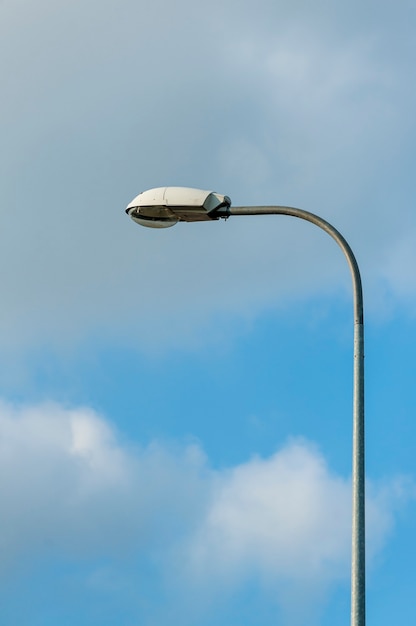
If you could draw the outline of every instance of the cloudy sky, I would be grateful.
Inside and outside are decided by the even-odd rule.
[[[166,185],[191,186],[230,195],[234,205],[287,204],[320,214],[344,234],[356,254],[363,277],[366,317],[366,347],[368,620],[379,625],[415,622],[414,527],[416,523],[415,407],[416,296],[415,123],[416,8],[410,0],[387,1],[215,0],[211,2],[154,0],[0,0],[0,176],[0,256],[2,288],[0,319],[0,622],[6,626],[163,626],[174,623],[183,626],[328,626],[349,624],[350,569],[352,338],[351,282],[346,261],[331,238],[311,224],[283,216],[247,217],[154,231],[136,226],[123,210],[141,190]]]

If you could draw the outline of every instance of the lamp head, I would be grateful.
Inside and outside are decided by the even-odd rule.
[[[173,226],[179,221],[193,222],[198,221],[207,221],[219,219],[220,215],[216,214],[219,209],[227,210],[231,204],[230,197],[213,192],[190,188],[180,187],[161,187],[142,192],[131,201],[125,211],[134,221],[141,225],[156,228],[163,228]]]

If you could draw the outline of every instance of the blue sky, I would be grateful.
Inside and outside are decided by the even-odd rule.
[[[413,552],[416,517],[415,446],[416,214],[414,209],[415,119],[415,8],[411,2],[287,2],[215,0],[208,5],[194,1],[68,0],[0,2],[1,245],[2,303],[0,318],[0,563],[0,622],[6,626],[94,625],[113,626],[332,625],[349,624],[352,355],[351,281],[345,260],[333,240],[311,224],[281,216],[239,218],[204,224],[182,224],[160,231],[138,227],[124,213],[124,208],[141,190],[166,185],[191,186],[229,195],[235,205],[287,204],[317,213],[339,229],[354,250],[362,272],[365,299],[366,351],[368,622],[380,625],[415,621]]]

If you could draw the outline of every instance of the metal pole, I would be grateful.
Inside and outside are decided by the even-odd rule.
[[[256,207],[230,207],[218,210],[215,216],[227,218],[232,215],[252,215],[281,214],[299,218],[311,222],[325,231],[336,241],[346,257],[352,275],[354,306],[354,364],[353,387],[353,447],[352,470],[352,553],[351,576],[351,626],[365,626],[365,457],[364,434],[364,339],[362,286],[359,268],[354,255],[349,245],[342,235],[330,224],[315,214],[296,208],[281,206],[258,206]]]

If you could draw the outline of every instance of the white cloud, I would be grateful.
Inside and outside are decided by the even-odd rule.
[[[255,458],[243,465],[230,470],[218,478],[214,499],[208,515],[193,544],[191,554],[192,565],[198,571],[220,574],[238,578],[254,571],[273,579],[306,579],[310,582],[332,580],[345,575],[348,569],[350,526],[350,485],[348,481],[332,475],[321,456],[305,442],[292,442],[269,459]]]
[[[156,559],[162,579],[166,575],[168,585],[191,586],[198,596],[214,598],[227,590],[237,590],[255,576],[266,589],[277,594],[283,607],[292,602],[288,600],[296,587],[307,590],[312,606],[331,585],[348,579],[350,540],[350,481],[332,473],[317,450],[305,441],[291,441],[268,459],[254,458],[236,467],[213,471],[198,446],[190,445],[181,450],[157,443],[143,449],[121,443],[108,423],[92,411],[85,409],[67,409],[51,404],[16,409],[2,403],[0,410],[0,474],[2,575],[18,577],[21,567],[40,558],[68,558],[92,563],[90,580],[99,585],[103,558]],[[369,555],[374,554],[382,548],[393,522],[395,507],[414,493],[414,485],[394,480],[370,489],[368,503]],[[95,575],[94,561],[97,557],[101,563]],[[175,571],[175,582],[169,578],[168,571]]]
[[[109,425],[90,410],[85,409],[67,410],[52,403],[36,407],[16,409],[2,404],[0,411],[1,450],[0,455],[0,490],[2,501],[1,522],[2,528],[1,545],[3,573],[18,566],[21,559],[30,559],[41,553],[87,558],[101,553],[105,555],[124,554],[132,547],[136,551],[155,539],[155,528],[160,528],[162,537],[170,534],[171,528],[160,523],[169,509],[173,526],[177,516],[192,517],[189,510],[190,502],[196,506],[198,498],[194,491],[201,457],[192,446],[177,458],[166,449],[156,445],[140,452],[120,445]],[[181,489],[176,498],[177,512],[172,509],[172,492],[179,484]]]
[[[303,609],[306,613],[319,603],[333,584],[349,581],[350,572],[351,522],[351,481],[332,473],[321,454],[307,442],[296,440],[289,443],[268,459],[255,458],[217,476],[213,495],[207,515],[187,546],[187,565],[191,580],[202,586],[211,586],[217,590],[242,585],[257,575],[268,590],[273,589],[283,607],[294,620],[299,608],[293,598],[304,597]],[[366,512],[367,539],[366,552],[369,567],[382,548],[394,523],[394,512],[407,499],[416,495],[415,484],[407,478],[398,478],[380,485],[368,484]]]

